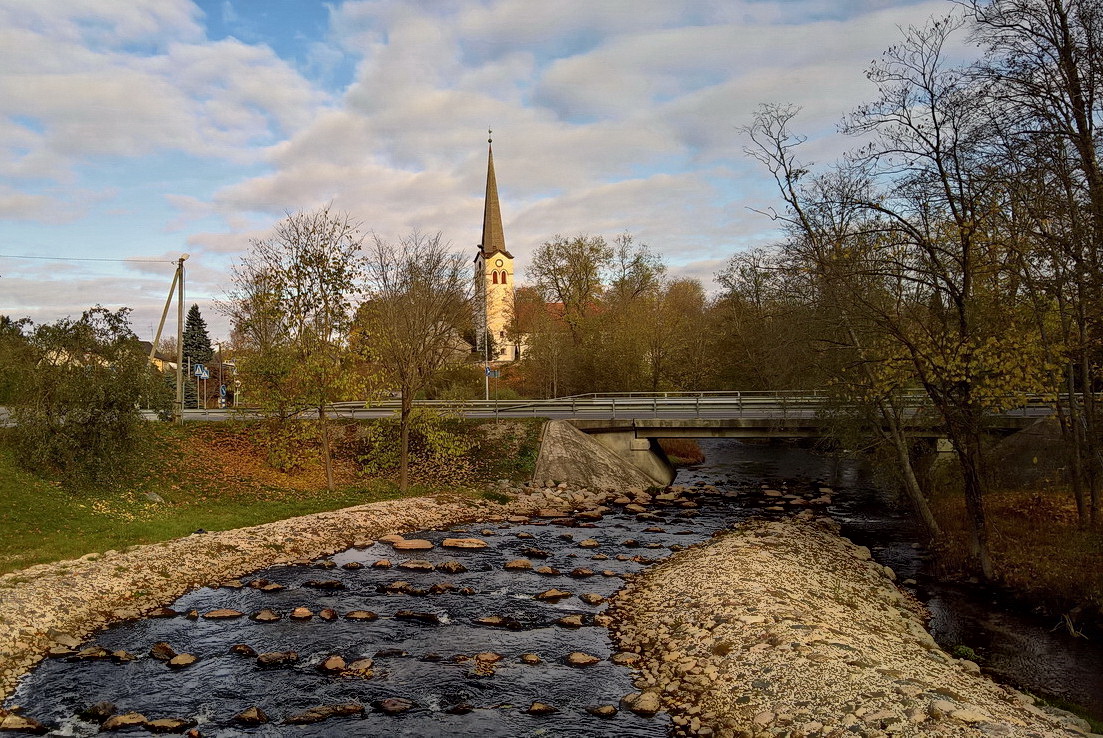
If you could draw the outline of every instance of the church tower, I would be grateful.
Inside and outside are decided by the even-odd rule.
[[[493,158],[492,139],[488,138],[488,166],[481,242],[474,260],[475,276],[476,310],[475,322],[480,334],[478,345],[480,351],[485,350],[483,343],[488,333],[491,338],[490,360],[506,362],[518,359],[517,347],[507,334],[513,317],[514,297],[514,275],[513,258],[506,248],[496,182]]]

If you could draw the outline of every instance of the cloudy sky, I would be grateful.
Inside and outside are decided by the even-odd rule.
[[[442,232],[455,246],[472,252],[480,234],[488,126],[493,128],[495,160],[507,240],[522,273],[533,247],[559,233],[616,235],[626,230],[663,253],[673,272],[707,282],[733,252],[769,240],[772,223],[751,209],[770,205],[774,196],[760,169],[743,155],[742,127],[762,101],[798,103],[811,159],[831,160],[845,143],[834,134],[837,119],[874,93],[862,72],[905,28],[951,8],[944,0],[346,0],[0,0],[0,313],[48,322],[97,304],[134,307],[134,328],[142,338],[151,338],[179,254],[188,252],[188,302],[199,302],[216,338],[228,333],[212,302],[225,294],[230,266],[286,212],[330,203],[386,238],[417,228]]]

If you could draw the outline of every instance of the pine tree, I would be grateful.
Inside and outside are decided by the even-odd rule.
[[[185,366],[193,366],[197,363],[205,364],[209,362],[213,355],[212,346],[205,321],[202,317],[197,304],[193,304],[187,315],[183,337],[183,350]]]

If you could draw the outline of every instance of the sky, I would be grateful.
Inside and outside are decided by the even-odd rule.
[[[805,159],[828,163],[853,144],[835,131],[842,116],[876,94],[863,72],[906,28],[952,9],[946,0],[333,0],[0,0],[0,314],[46,322],[78,315],[93,304],[131,307],[134,332],[148,341],[156,328],[178,256],[187,252],[186,303],[198,302],[215,340],[227,337],[230,329],[216,306],[230,287],[231,267],[287,213],[329,205],[360,223],[362,231],[393,239],[414,229],[440,233],[458,249],[473,256],[480,238],[488,130],[493,128],[494,154],[506,240],[521,279],[533,249],[558,234],[615,236],[626,231],[662,254],[673,277],[697,277],[711,290],[715,274],[734,253],[775,239],[774,223],[759,212],[777,203],[768,174],[744,153],[746,126],[760,103],[792,103],[802,108],[795,126],[807,137]]]

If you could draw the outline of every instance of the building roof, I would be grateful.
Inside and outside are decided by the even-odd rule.
[[[514,258],[506,249],[493,161],[492,139],[488,139],[488,164],[482,233],[482,239],[480,245],[481,252],[484,259],[496,253],[501,253],[508,258]]]

